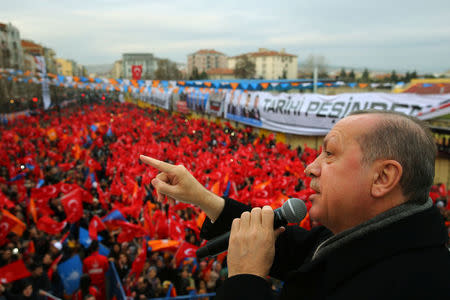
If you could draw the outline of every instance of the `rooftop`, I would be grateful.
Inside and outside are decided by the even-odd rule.
[[[234,74],[234,70],[226,68],[216,68],[212,69],[209,69],[206,73],[209,75],[232,75]]]
[[[256,52],[252,52],[246,53],[236,56],[232,57],[234,58],[238,58],[244,56],[258,57],[275,56],[280,56],[297,57],[297,55],[290,54],[285,52],[285,50],[283,49],[279,52],[271,50],[269,50],[265,48],[258,48],[260,49]]]
[[[191,55],[205,55],[209,54],[216,55],[224,55],[226,54],[217,51],[213,49],[201,49]]]

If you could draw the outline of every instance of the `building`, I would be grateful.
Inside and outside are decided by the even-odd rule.
[[[298,59],[297,55],[289,54],[283,49],[279,52],[274,51],[263,48],[261,48],[256,52],[246,53],[244,54],[228,58],[228,68],[234,70],[237,62],[241,57],[246,56],[255,64],[256,78],[272,80],[285,79],[296,79],[298,75]]]
[[[24,57],[21,42],[19,30],[10,23],[8,24],[0,23],[0,67],[5,68],[24,69]]]
[[[122,68],[123,70],[123,65],[122,60],[117,60],[116,62],[115,60],[113,67],[111,71],[111,77],[114,78],[121,78],[123,77]]]
[[[74,76],[73,63],[73,61],[62,58],[56,58],[57,69],[57,73],[58,75],[69,76]]]
[[[35,56],[44,56],[44,47],[30,40],[21,40],[21,45],[23,49],[23,52]]]
[[[33,55],[26,53],[24,53],[24,71],[28,71],[35,72],[37,67],[36,62]]]
[[[211,69],[227,68],[227,56],[224,54],[213,49],[203,49],[188,55],[187,70],[188,76],[192,75],[194,68],[197,68],[199,74],[203,72],[206,72]]]
[[[123,78],[132,79],[132,65],[142,65],[142,72],[141,79],[153,79],[155,72],[157,68],[157,60],[152,53],[126,53],[122,55],[122,70]]]
[[[233,69],[225,68],[214,68],[216,69],[211,69],[206,72],[208,76],[208,79],[215,80],[228,80],[235,79],[234,72],[234,70]]]
[[[45,59],[47,72],[52,74],[56,74],[57,72],[56,54],[54,50],[53,49],[44,47],[44,57]]]

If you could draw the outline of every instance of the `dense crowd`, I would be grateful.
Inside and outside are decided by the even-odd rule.
[[[163,202],[157,202],[155,192],[150,182],[159,172],[142,164],[138,158],[142,154],[175,164],[183,164],[205,186],[214,192],[254,206],[270,205],[275,209],[290,197],[303,199],[309,208],[308,198],[314,191],[309,188],[310,178],[305,177],[304,168],[316,158],[318,151],[306,147],[293,149],[284,143],[276,142],[274,135],[258,136],[249,128],[235,128],[229,123],[220,124],[203,119],[186,119],[185,116],[156,109],[143,109],[131,104],[112,103],[107,105],[89,105],[39,113],[33,116],[23,116],[2,126],[0,148],[0,269],[13,265],[18,280],[11,275],[0,283],[0,299],[37,299],[46,297],[44,291],[61,298],[69,296],[57,267],[79,254],[84,265],[78,289],[72,292],[72,299],[105,299],[107,292],[106,272],[111,261],[114,265],[127,296],[139,299],[170,295],[183,295],[194,291],[198,294],[214,292],[227,276],[225,256],[197,261],[192,252],[179,249],[195,249],[203,244],[199,234],[204,215],[196,207],[167,199]],[[444,185],[435,186],[430,195],[448,219],[447,191]],[[309,229],[315,223],[307,217],[299,225]],[[86,244],[81,237],[87,230],[90,238]],[[273,288],[277,289],[281,283],[274,281]]]

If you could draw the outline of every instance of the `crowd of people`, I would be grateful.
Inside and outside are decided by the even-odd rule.
[[[71,295],[72,299],[105,299],[108,294],[106,278],[110,263],[114,265],[127,296],[139,299],[187,294],[193,291],[198,294],[214,292],[228,276],[225,255],[197,261],[194,254],[179,253],[181,248],[187,245],[195,249],[203,244],[199,234],[205,215],[196,207],[166,199],[162,202],[156,202],[156,192],[150,183],[159,171],[138,161],[141,154],[174,164],[182,164],[206,187],[217,194],[225,195],[250,206],[271,205],[274,209],[292,197],[303,199],[309,209],[309,196],[315,192],[309,186],[311,178],[305,176],[304,169],[317,157],[318,151],[307,147],[293,149],[289,146],[275,140],[274,135],[257,136],[250,127],[236,129],[229,123],[220,124],[203,119],[188,119],[182,115],[156,109],[142,109],[132,104],[111,103],[69,107],[56,111],[42,112],[32,116],[23,116],[1,126],[0,159],[0,269],[13,266],[16,274],[0,277],[0,299],[45,299],[47,293],[66,299],[69,295],[57,267],[78,254],[83,264],[83,273],[79,279],[79,286]],[[449,222],[447,191],[444,185],[436,185],[430,195]],[[307,216],[299,226],[309,229],[316,224]],[[88,231],[90,239],[87,245],[81,239],[82,231]],[[280,283],[273,280],[273,289],[279,288]],[[175,243],[163,247],[165,239]]]

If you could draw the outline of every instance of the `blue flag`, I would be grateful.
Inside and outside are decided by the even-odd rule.
[[[74,293],[79,287],[79,283],[82,272],[82,263],[79,255],[76,255],[57,266],[57,271],[60,276],[66,293],[70,295]]]
[[[116,220],[127,221],[126,219],[119,210],[115,209],[101,220],[104,222]]]
[[[85,248],[89,247],[92,241],[89,236],[88,230],[87,230],[82,227],[80,227],[79,230],[79,241],[81,245]],[[98,236],[98,241],[100,242],[103,238],[100,236]]]
[[[88,248],[92,242],[92,241],[89,236],[88,230],[85,229],[81,227],[79,229],[79,241],[81,245],[85,248]],[[104,244],[99,243],[99,254],[106,256],[108,256],[110,252],[110,249],[103,245]],[[100,236],[98,236],[98,241],[100,242],[103,238]]]

